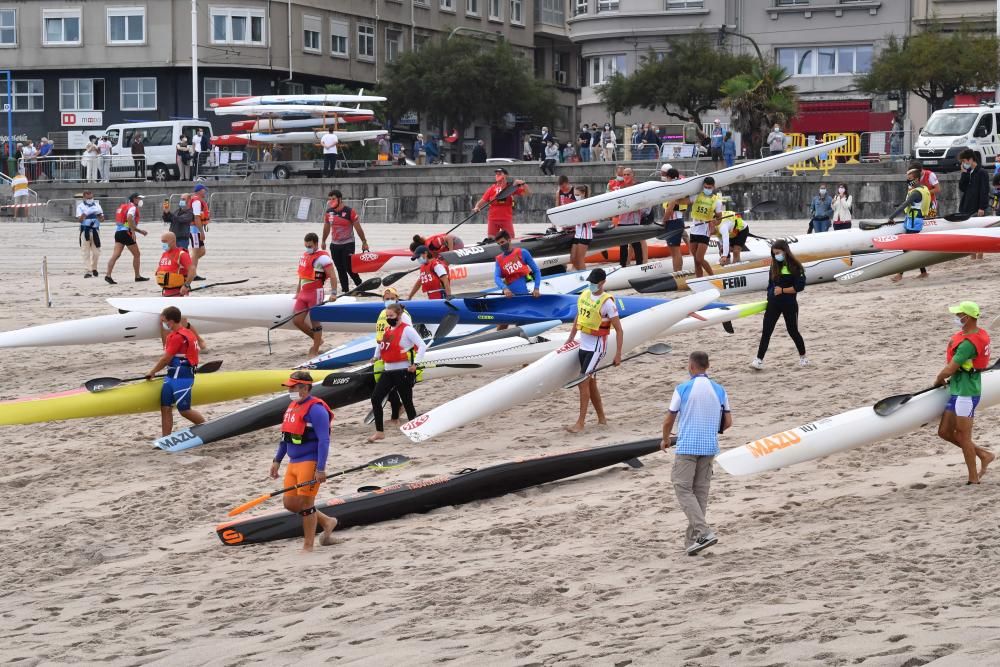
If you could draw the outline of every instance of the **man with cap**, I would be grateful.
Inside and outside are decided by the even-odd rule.
[[[140,251],[135,238],[136,232],[146,237],[147,232],[139,228],[140,212],[143,202],[143,197],[138,193],[132,193],[127,200],[118,207],[115,216],[115,243],[112,255],[109,261],[105,277],[105,281],[110,284],[118,284],[112,277],[113,268],[126,247],[133,256],[132,261],[136,283],[150,280],[140,275]]]
[[[496,258],[496,264],[494,274],[495,285],[501,289],[506,297],[531,295],[536,298],[540,295],[539,288],[542,274],[540,269],[529,251],[523,248],[513,246],[510,236],[506,231],[500,229],[495,239],[500,248],[501,252]],[[533,284],[533,289],[529,291],[527,285],[529,276]]]
[[[419,274],[408,296],[408,300],[412,300],[418,290],[423,291],[430,300],[451,298],[451,292],[448,266],[442,259],[432,256],[427,246],[419,245],[414,250],[410,261],[419,261]]]
[[[668,235],[666,241],[671,255],[673,271],[677,272],[683,270],[683,256],[681,246],[684,239],[685,231],[684,215],[690,203],[690,198],[686,197],[665,202],[662,206],[664,210],[664,219],[665,231]],[[679,180],[681,176],[679,171],[670,164],[665,162],[660,169],[661,182],[669,182]]]
[[[337,524],[337,520],[316,511],[315,501],[320,485],[328,479],[325,472],[329,451],[331,424],[334,415],[327,404],[322,400],[310,394],[313,383],[312,375],[306,371],[295,371],[283,385],[289,388],[290,403],[284,414],[281,438],[269,469],[269,477],[277,479],[281,463],[287,454],[290,460],[284,475],[284,487],[299,486],[283,493],[283,502],[286,510],[297,513],[302,516],[304,538],[303,551],[312,552],[318,522],[322,530],[320,544],[325,546],[333,543],[331,535]]]
[[[529,190],[524,181],[519,179],[513,181],[514,190],[500,199],[499,195],[508,187],[508,171],[502,167],[495,169],[495,183],[488,188],[473,209],[477,213],[485,207],[489,207],[487,222],[487,236],[494,239],[497,233],[503,228],[511,238],[515,237],[513,221],[514,198],[529,194]]]
[[[205,420],[202,415],[191,408],[192,395],[195,373],[199,360],[199,346],[197,334],[185,325],[180,309],[175,306],[169,306],[163,310],[160,316],[160,323],[163,330],[168,332],[164,340],[164,352],[152,369],[144,377],[148,382],[162,369],[167,368],[167,373],[163,380],[160,399],[161,411],[161,429],[163,437],[172,433],[173,421],[172,409],[175,404],[180,414],[194,424],[202,424]]]
[[[987,332],[978,326],[981,308],[973,301],[964,301],[948,308],[955,317],[955,325],[961,329],[950,338],[946,352],[947,365],[936,376],[935,386],[948,386],[951,394],[940,421],[938,433],[939,437],[961,448],[968,471],[968,484],[978,484],[995,456],[987,450],[975,445],[972,439],[974,414],[982,393],[981,373],[989,368],[990,350],[990,338]],[[981,466],[977,471],[977,457]]]
[[[563,427],[569,432],[578,433],[584,430],[588,404],[592,403],[601,426],[608,424],[594,373],[607,352],[607,339],[612,329],[616,331],[616,351],[613,364],[619,366],[622,358],[623,334],[614,296],[604,291],[606,272],[599,268],[591,271],[588,277],[589,287],[582,292],[578,300],[578,313],[567,340],[567,344],[573,343],[577,333],[580,332],[579,355],[581,374],[590,376],[587,380],[578,385],[580,394],[580,406],[578,420],[574,425]]]
[[[206,199],[208,195],[206,185],[199,183],[194,186],[193,193],[188,198],[188,203],[193,217],[191,227],[190,246],[193,263],[192,272],[193,280],[200,281],[205,279],[197,274],[199,260],[206,254],[205,243],[205,238],[208,224],[210,220],[210,213]]]

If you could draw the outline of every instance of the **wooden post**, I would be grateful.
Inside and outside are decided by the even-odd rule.
[[[47,256],[43,256],[42,265],[42,274],[45,303],[47,307],[52,307],[52,302],[50,296],[48,275],[47,262]]]

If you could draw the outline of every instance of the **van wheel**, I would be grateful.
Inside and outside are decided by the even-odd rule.
[[[274,177],[280,180],[285,180],[290,178],[291,174],[291,170],[287,166],[283,165],[279,165],[273,169]]]
[[[151,170],[152,180],[159,182],[164,182],[171,179],[171,170],[166,165],[160,164],[155,164]]]

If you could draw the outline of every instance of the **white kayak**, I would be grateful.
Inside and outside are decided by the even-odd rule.
[[[233,129],[252,132],[271,132],[275,130],[282,130],[308,128],[322,128],[337,131],[336,128],[344,126],[337,124],[338,120],[333,117],[322,117],[318,118],[289,119],[283,118],[263,118],[253,122],[250,127],[234,126]],[[234,124],[243,123],[248,121],[234,121]],[[351,115],[344,113],[345,117]]]
[[[565,343],[535,363],[442,405],[404,424],[400,429],[411,441],[420,442],[448,431],[555,391],[578,376],[580,372],[578,352],[579,339],[569,343]],[[624,335],[623,352],[628,351],[657,336],[692,312],[699,310],[719,297],[717,291],[706,291],[659,305],[620,319]],[[616,350],[616,333],[612,332],[607,342],[609,351]]]
[[[872,406],[862,407],[770,435],[722,453],[717,460],[725,471],[734,475],[749,475],[817,459],[909,432],[938,420],[950,396],[949,390],[944,387],[914,397],[893,413],[883,417],[876,414]],[[982,393],[980,409],[1000,403],[1000,371],[991,370],[982,373]]]
[[[284,144],[319,144],[325,132],[305,131],[295,131],[280,133],[243,133],[219,135],[213,139],[218,139],[218,143],[225,145],[238,142],[251,143]],[[336,131],[339,143],[369,141],[376,140],[388,132],[384,130],[365,130],[361,131]]]
[[[377,102],[386,102],[386,97],[370,95],[335,94],[302,94],[298,95],[273,95],[212,98],[209,102],[209,108],[232,106],[271,105],[278,104],[286,105],[290,104],[301,105],[330,105],[355,104]]]
[[[811,147],[797,149],[756,160],[747,161],[718,171],[668,182],[658,180],[645,182],[575,202],[551,208],[546,211],[549,220],[556,226],[565,227],[614,217],[626,212],[659,206],[665,202],[695,195],[701,191],[705,177],[711,175],[715,180],[718,189],[786,167],[801,161],[817,157],[845,144],[847,140],[842,138],[835,141],[822,143]]]
[[[264,105],[251,105],[231,106],[215,108],[214,112],[218,115],[261,116],[306,115],[319,116],[333,114],[344,114],[373,115],[374,111],[363,109],[357,109],[339,106],[316,105],[276,104],[268,104]]]
[[[874,279],[881,278],[958,259],[965,256],[961,254],[917,251],[897,251],[896,255],[867,265],[843,271],[834,276],[839,284],[854,284]]]

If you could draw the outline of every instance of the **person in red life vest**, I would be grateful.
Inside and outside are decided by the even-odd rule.
[[[513,247],[509,234],[502,229],[497,235],[496,241],[500,248],[501,252],[496,258],[494,280],[497,287],[503,290],[503,294],[507,297],[531,295],[536,298],[540,295],[539,286],[542,272],[528,250],[518,247]],[[527,283],[529,276],[533,283],[533,289],[529,292]]]
[[[329,280],[331,287],[331,300],[337,300],[337,286],[333,271],[333,261],[327,252],[319,249],[319,237],[314,233],[307,233],[304,238],[305,250],[298,263],[297,278],[297,288],[293,310],[295,314],[292,321],[297,328],[313,340],[313,344],[309,352],[309,356],[317,355],[323,342],[322,326],[313,324],[309,317],[309,310],[313,307],[322,304],[326,301],[324,287],[325,282]]]
[[[167,297],[186,296],[190,292],[192,259],[186,250],[177,246],[176,235],[171,232],[165,232],[161,237],[163,252],[160,259],[156,273],[156,282],[161,288],[161,295]]]
[[[457,249],[464,248],[464,243],[459,237],[445,233],[441,233],[424,237],[418,234],[414,235],[410,247],[411,252],[420,246],[426,246],[430,252],[432,257],[437,257],[443,252],[453,251]]]
[[[499,230],[504,229],[512,239],[515,235],[513,221],[514,198],[529,194],[529,189],[523,180],[514,180],[512,186],[516,186],[511,193],[502,198],[498,197],[508,186],[508,171],[503,167],[495,169],[495,183],[487,189],[481,199],[474,207],[474,212],[479,212],[485,207],[489,207],[487,222],[488,221],[487,236],[494,239]]]
[[[192,273],[192,280],[201,281],[205,279],[197,274],[198,263],[206,253],[205,245],[207,228],[210,220],[210,211],[206,199],[208,190],[204,184],[199,183],[194,186],[193,193],[187,197],[193,218],[191,225],[190,246],[193,262]]]
[[[192,394],[196,369],[199,362],[199,348],[197,334],[183,325],[181,310],[173,305],[162,310],[160,321],[162,329],[168,333],[164,343],[164,353],[145,377],[148,382],[163,368],[167,368],[167,374],[163,381],[160,398],[162,435],[167,436],[172,432],[173,422],[172,406],[176,405],[180,415],[195,424],[202,424],[205,420],[202,415],[191,408]]]
[[[947,364],[936,377],[935,386],[948,386],[951,395],[939,422],[938,437],[961,448],[968,471],[967,484],[979,484],[989,465],[995,460],[995,455],[985,449],[974,444],[972,434],[975,411],[982,394],[982,372],[990,368],[990,337],[986,331],[978,326],[980,308],[975,302],[965,301],[948,308],[955,317],[955,325],[961,328],[949,341],[946,352]],[[977,457],[981,466],[977,471]]]
[[[273,480],[278,478],[280,466],[287,453],[290,459],[284,475],[284,487],[303,485],[283,493],[283,503],[286,510],[302,515],[304,541],[303,552],[312,552],[318,523],[323,532],[319,544],[326,546],[334,543],[331,536],[338,520],[316,511],[315,502],[320,486],[327,478],[325,471],[329,452],[331,424],[334,414],[324,400],[309,395],[314,381],[311,374],[305,371],[295,371],[282,386],[289,387],[290,403],[284,414],[281,439],[269,469],[269,475]]]
[[[569,178],[565,175],[560,175],[557,180],[557,189],[555,199],[555,206],[559,206],[571,203],[576,201],[575,192],[569,181]]]
[[[139,193],[132,193],[127,200],[118,207],[115,216],[115,243],[112,255],[108,263],[105,277],[105,281],[110,284],[118,284],[112,277],[113,268],[126,247],[133,256],[132,261],[136,283],[150,280],[140,275],[140,251],[134,236],[137,232],[143,236],[148,235],[146,231],[139,228],[140,214],[143,198]]]
[[[427,346],[415,329],[401,320],[403,309],[399,303],[388,303],[385,308],[387,327],[381,340],[375,350],[373,363],[381,360],[384,365],[384,369],[379,377],[371,398],[372,410],[375,418],[376,432],[368,439],[369,443],[384,439],[384,426],[383,403],[392,391],[396,391],[407,415],[407,420],[413,420],[417,415],[413,402],[412,389],[416,379],[417,365],[423,358]]]
[[[419,289],[425,292],[428,298],[432,300],[450,298],[451,294],[448,266],[443,260],[433,257],[426,246],[418,246],[414,251],[410,261],[420,261],[418,279],[414,284],[408,296],[408,300],[412,300]]]
[[[340,281],[341,289],[344,293],[349,290],[348,277],[352,280],[356,286],[362,283],[361,277],[351,270],[351,256],[355,251],[355,231],[362,240],[362,252],[368,252],[369,246],[357,212],[343,203],[343,194],[338,190],[331,190],[328,195],[329,199],[323,227],[321,249],[326,250],[328,236],[330,240],[330,253]]]

